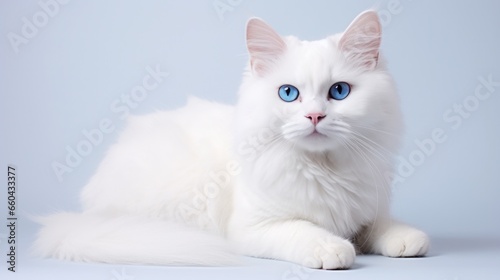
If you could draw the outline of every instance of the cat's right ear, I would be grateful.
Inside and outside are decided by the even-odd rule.
[[[353,63],[357,63],[361,68],[372,69],[377,65],[379,56],[379,50],[381,42],[381,24],[377,12],[372,10],[369,10],[362,13],[356,17],[343,34],[339,42],[340,48]]]
[[[253,72],[260,75],[264,74],[276,60],[286,49],[286,44],[278,33],[273,30],[269,25],[259,18],[252,18],[247,22],[246,33],[246,39],[247,47],[250,57],[250,63],[252,71]]]

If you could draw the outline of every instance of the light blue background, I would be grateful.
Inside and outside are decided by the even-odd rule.
[[[240,1],[236,0],[172,1],[72,1],[59,7],[59,11],[15,52],[8,38],[10,31],[22,36],[23,16],[33,23],[33,16],[43,10],[38,1],[1,1],[0,6],[0,163],[0,185],[5,186],[7,164],[14,164],[18,170],[19,238],[21,242],[19,278],[40,271],[87,271],[88,266],[94,268],[96,280],[113,278],[109,267],[98,265],[79,265],[32,259],[27,253],[35,228],[27,217],[60,210],[75,211],[80,209],[78,194],[125,123],[110,108],[110,104],[139,85],[147,74],[146,67],[159,68],[171,74],[132,111],[132,115],[180,107],[189,95],[232,104],[236,102],[236,94],[247,57],[244,42],[244,25],[251,15],[263,18],[282,34],[312,40],[343,31],[360,11],[373,7],[381,12],[384,29],[382,50],[399,87],[407,129],[401,157],[409,160],[418,148],[414,141],[431,137],[433,129],[442,129],[446,136],[445,143],[437,143],[434,151],[413,167],[394,188],[393,215],[430,233],[435,245],[430,258],[419,260],[393,260],[377,257],[360,257],[361,267],[341,275],[352,276],[383,267],[420,271],[422,263],[434,273],[426,274],[426,279],[469,279],[470,270],[453,271],[453,262],[464,269],[483,255],[485,261],[477,261],[487,280],[494,264],[499,265],[500,209],[500,86],[495,87],[489,98],[480,101],[460,125],[445,120],[442,115],[465,101],[470,102],[481,77],[500,81],[500,1],[409,1]],[[96,129],[104,118],[110,119],[116,128],[70,173],[64,174],[61,183],[50,166],[55,160],[64,164],[67,146],[74,148],[84,138],[82,130]],[[198,270],[183,270],[163,268],[129,267],[137,279],[156,274],[195,277]],[[285,263],[263,262],[261,270],[277,274],[270,279],[282,277]],[[5,190],[0,190],[0,217],[7,216]],[[239,271],[221,269],[198,272],[218,277],[229,271],[237,276]],[[0,232],[0,247],[2,255],[7,251],[3,226]],[[213,3],[226,3],[230,9],[219,15]],[[453,252],[465,252],[470,255],[453,260]],[[323,276],[315,272],[310,278]],[[436,257],[449,254],[449,259]],[[0,274],[7,269],[1,264]]]

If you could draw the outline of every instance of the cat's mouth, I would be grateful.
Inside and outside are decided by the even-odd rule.
[[[300,138],[296,143],[306,150],[316,152],[321,152],[331,150],[335,142],[332,142],[331,137],[314,128],[307,132],[303,134]]]
[[[309,135],[306,136],[308,137],[327,137],[326,135],[320,132],[315,128]]]

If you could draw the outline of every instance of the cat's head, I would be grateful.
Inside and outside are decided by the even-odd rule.
[[[397,145],[401,121],[398,98],[393,83],[380,56],[381,27],[376,11],[367,11],[357,16],[345,32],[317,41],[302,41],[292,36],[282,37],[263,21],[255,18],[249,20],[246,33],[247,45],[250,57],[249,63],[240,92],[237,117],[238,137],[239,145],[254,145],[255,149],[273,143],[290,144],[300,150],[312,152],[355,150],[359,147],[372,146],[377,149],[389,147]]]

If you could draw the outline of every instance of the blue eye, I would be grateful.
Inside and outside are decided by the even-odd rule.
[[[336,100],[342,100],[346,98],[349,95],[351,88],[349,84],[345,82],[339,82],[335,83],[330,87],[329,94],[330,97]]]
[[[297,88],[291,85],[281,85],[278,92],[280,98],[284,101],[286,102],[290,102],[294,101],[298,98],[299,94],[299,92]]]

